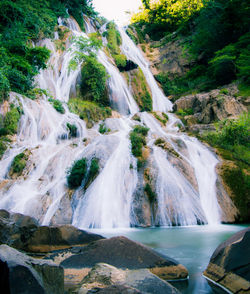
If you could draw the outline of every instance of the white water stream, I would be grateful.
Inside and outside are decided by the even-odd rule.
[[[71,51],[65,51],[62,55],[57,51],[52,40],[43,40],[40,45],[46,45],[52,52],[49,62],[49,67],[38,75],[37,80],[39,87],[47,90],[56,98],[64,103],[65,114],[59,114],[45,98],[34,101],[18,95],[19,100],[23,107],[24,114],[22,117],[16,141],[6,153],[0,163],[0,180],[4,183],[0,189],[0,208],[22,213],[36,217],[43,224],[50,224],[57,212],[62,208],[60,202],[69,196],[66,181],[66,171],[76,159],[85,157],[89,160],[96,156],[100,161],[101,172],[86,191],[82,188],[77,189],[72,197],[71,204],[67,209],[72,209],[72,223],[81,228],[94,228],[128,227],[134,222],[131,218],[132,203],[138,182],[138,174],[136,166],[136,159],[131,155],[129,134],[136,122],[130,117],[139,111],[125,80],[103,51],[98,51],[98,59],[105,67],[109,75],[108,83],[110,91],[111,105],[121,114],[120,118],[107,119],[105,122],[111,130],[110,134],[102,135],[97,131],[98,126],[94,126],[91,130],[86,129],[85,123],[77,115],[70,113],[65,102],[69,100],[70,91],[76,87],[76,81],[80,71],[80,65],[76,71],[68,72],[68,66],[75,48],[71,44]],[[170,113],[167,128],[162,128],[159,122],[149,113],[140,113],[141,121],[150,129],[147,140],[152,152],[150,156],[155,172],[155,191],[157,195],[157,208],[154,220],[152,224],[168,226],[175,225],[194,225],[198,223],[207,223],[212,224],[220,222],[220,209],[217,201],[215,183],[216,179],[215,166],[218,162],[214,155],[197,140],[178,132],[176,125],[177,119]],[[120,30],[123,42],[122,49],[127,58],[132,60],[140,66],[151,89],[153,102],[153,109],[165,112],[171,110],[172,106],[171,102],[166,98],[154,79],[147,62],[143,57],[140,51],[129,38],[124,31]],[[197,183],[196,188],[169,158],[169,154],[153,144],[156,137],[163,137],[194,172]],[[24,176],[12,181],[8,175],[9,168],[14,157],[26,149],[30,150],[28,170]],[[71,30],[73,35],[88,37],[79,28],[73,19],[68,19],[68,26]],[[68,137],[67,123],[76,124],[78,132],[78,138],[72,138]],[[177,147],[176,140],[181,141],[186,147],[184,151]],[[93,27],[89,21],[87,27],[87,33],[95,31]],[[87,147],[83,141],[86,137],[89,143]]]

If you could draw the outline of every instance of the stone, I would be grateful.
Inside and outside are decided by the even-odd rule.
[[[147,268],[151,269],[157,268],[161,268],[161,274],[165,271],[165,279],[174,279],[187,278],[188,274],[186,268],[173,259],[168,257],[162,256],[153,250],[139,243],[132,241],[125,237],[121,236],[119,237],[115,237],[108,239],[99,240],[79,249],[79,253],[71,256],[60,263],[65,268],[92,268],[97,263],[107,263],[121,269],[143,269]],[[180,273],[178,275],[174,275],[169,269],[174,266],[180,268]]]
[[[104,288],[95,288],[88,291],[87,294],[97,293],[104,294],[141,294],[143,293],[133,288],[123,285],[113,285],[111,286]],[[87,292],[80,292],[80,291],[77,293],[82,294]]]
[[[41,294],[45,293],[50,294],[64,294],[64,277],[63,268],[57,265],[50,261],[40,260],[30,257],[12,248],[7,245],[0,245],[0,267],[1,271],[0,288],[2,293],[13,293],[11,294],[19,293],[26,294],[32,293]],[[5,279],[1,278],[5,275]]]
[[[137,290],[131,293],[155,293],[160,294],[175,293],[179,293],[176,289],[169,284],[150,272],[151,271],[147,269],[131,270],[122,270],[108,264],[98,263],[91,270],[86,277],[82,280],[82,285],[78,293],[95,293],[87,290],[93,289],[92,291],[103,288],[107,290],[103,293],[109,293],[108,290],[114,289],[118,289],[122,290],[119,286],[125,286],[124,290]],[[120,293],[119,291],[114,293]],[[130,293],[129,291],[124,293]]]
[[[214,252],[211,258],[208,266],[204,273],[205,277],[209,278],[216,283],[226,288],[230,291],[234,293],[250,293],[250,227],[249,227],[239,232],[238,232],[224,242],[219,245]]]
[[[34,218],[17,213],[8,213],[8,211],[0,210],[0,244],[7,244],[17,249],[20,249],[25,251],[41,253],[49,252],[54,250],[63,249],[80,245],[85,245],[89,243],[103,238],[102,236],[84,231],[78,229],[71,225],[53,226],[39,226],[38,222]]]

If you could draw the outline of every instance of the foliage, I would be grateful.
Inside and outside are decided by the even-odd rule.
[[[77,129],[76,125],[68,123],[67,124],[67,129],[68,127],[70,137],[77,137]]]
[[[167,114],[163,112],[162,111],[161,116],[156,112],[152,112],[152,113],[157,120],[160,121],[163,125],[167,125],[166,124],[168,120],[169,119]]]
[[[149,183],[146,183],[145,188],[144,186],[144,190],[148,197],[150,203],[152,204],[155,200],[157,196],[156,195],[153,191]]]
[[[142,147],[146,145],[146,141],[145,137],[146,137],[149,130],[148,128],[141,126],[137,125],[139,126],[135,126],[132,132],[130,132],[130,137],[132,154],[137,158],[142,156]]]
[[[73,189],[78,188],[81,184],[83,180],[86,175],[87,169],[87,163],[86,158],[82,158],[82,159],[75,161],[71,167],[67,172],[67,183],[69,187],[69,188]]]
[[[104,133],[110,132],[110,129],[106,127],[107,126],[103,123],[102,122],[99,126],[99,132],[102,134],[106,134]]]
[[[91,0],[46,0],[42,1],[38,0],[20,0],[16,1],[8,0],[2,0],[0,3],[0,101],[6,99],[7,95],[10,90],[25,94],[33,88],[34,77],[40,70],[46,68],[46,63],[51,52],[45,47],[33,46],[35,42],[43,38],[53,36],[54,29],[57,24],[57,20],[58,16],[65,17],[69,16],[66,10],[78,20],[81,26],[83,23],[82,12],[88,15],[94,15],[95,13],[92,7]]]
[[[82,72],[81,92],[84,97],[88,100],[92,101],[104,106],[108,106],[109,104],[108,93],[107,94],[106,84],[108,76],[104,66],[100,63],[98,62],[96,58],[92,57],[87,57],[89,58],[86,58],[85,62],[82,68]]]
[[[10,168],[10,172],[11,174],[15,173],[16,174],[21,175],[26,165],[26,160],[27,162],[28,156],[23,152],[15,156],[13,160]]]
[[[143,73],[141,69],[139,68],[133,73],[131,73],[132,77],[131,83],[134,94],[135,99],[140,109],[140,111],[152,111],[152,98],[148,87],[147,82]]]
[[[4,126],[5,134],[13,134],[17,133],[18,127],[18,123],[22,113],[21,112],[20,108],[16,107],[12,104],[11,105],[10,111],[7,112],[5,117],[4,120]]]
[[[238,119],[232,120],[227,119],[220,124],[216,132],[210,132],[203,135],[203,139],[209,142],[212,146],[216,146],[230,151],[233,158],[237,159],[250,164],[250,159],[248,150],[250,146],[250,139],[249,135],[250,131],[250,114],[242,114]]]
[[[90,166],[88,172],[87,178],[84,189],[88,188],[88,187],[94,180],[97,176],[99,172],[100,168],[99,166],[99,162],[98,158],[92,158]]]
[[[65,112],[65,110],[63,106],[61,101],[56,99],[51,99],[51,98],[47,101],[51,102],[56,111],[57,111],[62,114],[66,113]]]
[[[86,121],[87,125],[87,127],[92,127],[94,123],[105,119],[111,115],[111,108],[107,107],[100,106],[94,102],[86,101],[81,100],[83,99],[78,98],[74,98],[69,100],[68,105],[70,111],[77,114],[82,119]]]
[[[194,114],[193,109],[189,108],[184,110],[183,109],[179,109],[176,113],[178,115],[182,117],[189,115],[193,115]]]
[[[127,63],[127,59],[125,55],[123,54],[115,54],[117,55],[113,55],[113,57],[118,68],[121,67],[125,67]]]

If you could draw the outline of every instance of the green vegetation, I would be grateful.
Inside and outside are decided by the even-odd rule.
[[[60,16],[65,18],[69,17],[69,14],[73,15],[83,29],[83,23],[82,12],[88,15],[96,15],[92,7],[91,0],[75,0],[71,1],[65,0],[20,0],[16,1],[8,0],[2,0],[0,3],[0,91],[0,101],[7,98],[8,91],[15,91],[22,94],[27,94],[33,87],[34,76],[38,73],[40,69],[45,69],[50,53],[47,48],[37,46],[33,47],[32,43],[46,37],[51,37],[57,24],[57,18]],[[68,8],[68,14],[66,10]]]
[[[250,163],[250,156],[249,151],[250,143],[250,139],[249,135],[250,131],[250,114],[245,114],[241,116],[240,115],[239,119],[233,120],[228,119],[220,123],[218,128],[216,132],[209,132],[201,137],[213,146],[221,148],[230,151],[230,157],[233,159],[239,160],[249,165]]]
[[[148,197],[149,201],[151,204],[154,203],[155,200],[157,196],[156,195],[153,191],[149,183],[146,183],[145,188],[144,186],[144,190]]]
[[[163,125],[167,125],[166,124],[168,120],[169,119],[167,114],[163,112],[160,114],[156,112],[152,112],[152,113],[156,119],[162,123]]]
[[[57,111],[62,114],[66,113],[65,112],[65,110],[62,104],[62,102],[56,99],[51,99],[51,98],[47,101],[51,102],[56,111]]]
[[[100,105],[104,106],[108,106],[109,102],[107,88],[106,84],[108,75],[103,65],[97,61],[96,53],[102,46],[102,42],[100,36],[96,33],[91,34],[89,38],[80,37],[78,38],[74,38],[73,42],[78,50],[74,54],[74,56],[70,63],[69,70],[75,70],[80,63],[83,62],[82,67],[82,73],[81,92],[83,99],[98,103]]]
[[[106,127],[105,123],[101,123],[99,126],[99,131],[102,135],[103,134],[107,133],[111,131],[110,129]]]
[[[187,73],[182,75],[170,75],[166,73],[162,73],[157,76],[157,80],[161,83],[166,95],[173,95],[176,99],[181,95],[201,91],[205,91],[228,84],[237,79],[244,85],[249,87],[250,81],[249,77],[250,67],[250,42],[249,23],[250,15],[249,4],[247,0],[232,0],[228,1],[220,0],[173,0],[169,1],[165,0],[153,1],[143,1],[143,7],[142,11],[132,17],[133,27],[141,31],[142,36],[148,34],[152,40],[158,40],[162,38],[159,46],[166,45],[167,42],[175,40],[182,40],[183,51],[192,59],[192,67]]]
[[[69,188],[74,189],[78,188],[83,182],[85,190],[90,184],[91,184],[98,174],[99,172],[99,160],[96,158],[92,158],[91,161],[89,168],[88,167],[87,160],[86,158],[82,158],[82,159],[75,161],[72,166],[67,172],[67,181]]]
[[[67,124],[67,129],[68,127],[70,137],[77,137],[77,129],[76,125],[68,123]]]
[[[139,125],[134,127],[133,131],[130,132],[130,137],[132,154],[137,158],[142,157],[142,147],[146,145],[146,141],[145,137],[146,137],[149,130],[150,129],[142,126],[140,126]]]
[[[86,176],[87,168],[87,163],[86,158],[82,158],[82,159],[75,161],[72,166],[67,172],[67,181],[69,188],[73,189],[78,188],[81,184],[83,180]]]
[[[122,41],[119,31],[118,31],[114,22],[109,22],[106,27],[107,30],[105,34],[108,43],[107,46],[111,55],[114,59],[115,62],[119,69],[121,68],[121,69],[126,66],[127,60],[125,55],[121,54],[120,46]]]
[[[88,101],[84,101],[80,98],[74,98],[69,100],[68,105],[70,111],[77,114],[82,119],[86,121],[87,125],[88,128],[92,128],[93,124],[101,120],[105,119],[111,115],[111,109],[108,107],[99,106],[97,103]]]
[[[14,174],[21,175],[26,165],[27,159],[28,161],[28,156],[23,152],[15,156],[15,157],[12,162],[10,169],[10,174]]]
[[[131,73],[131,85],[134,93],[134,97],[140,109],[140,111],[152,111],[152,99],[149,88],[146,81],[145,77],[141,69],[139,68],[137,69]]]
[[[84,188],[87,189],[89,186],[95,179],[99,173],[100,168],[99,165],[99,160],[96,158],[92,158],[90,166],[88,172],[86,183]]]

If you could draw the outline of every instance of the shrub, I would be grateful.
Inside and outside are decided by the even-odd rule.
[[[21,116],[21,110],[13,105],[14,104],[11,104],[11,108],[9,112],[7,112],[7,113],[4,120],[4,124],[5,132],[8,134],[14,134],[17,132],[18,128],[18,123]]]
[[[144,188],[144,190],[148,197],[149,201],[151,204],[155,201],[156,197],[156,195],[153,191],[150,185],[148,184],[150,183],[147,183]]]
[[[130,137],[132,154],[137,158],[142,156],[142,147],[146,145],[146,141],[145,137],[146,137],[149,130],[148,128],[141,126],[135,126],[132,132],[130,132]]]
[[[83,96],[88,100],[95,102],[104,106],[108,106],[109,105],[109,101],[107,92],[106,83],[108,76],[104,66],[100,63],[97,60],[97,59],[93,57],[88,57],[82,67],[82,74],[81,91]]]
[[[107,118],[111,115],[112,112],[110,108],[108,107],[99,106],[97,103],[88,101],[83,101],[82,99],[78,98],[74,98],[69,100],[68,105],[70,111],[77,114],[82,119],[86,121],[87,125],[87,127],[92,127],[94,123],[99,122],[97,121],[103,120]]]
[[[99,132],[102,134],[106,134],[104,133],[110,132],[110,129],[106,127],[107,126],[103,123],[99,125]]]
[[[87,180],[85,185],[85,189],[88,188],[88,187],[94,180],[97,176],[99,172],[99,160],[97,158],[93,158],[91,161],[90,167],[88,173]]]
[[[82,159],[75,161],[72,166],[67,172],[67,181],[69,188],[73,189],[78,188],[81,184],[83,180],[86,176],[87,169],[87,165],[86,158],[82,158]]]
[[[125,55],[123,54],[116,54],[118,55],[113,55],[113,57],[118,68],[119,67],[126,67],[127,61],[127,59]]]
[[[51,98],[47,101],[51,102],[56,111],[57,111],[62,114],[66,113],[65,112],[65,110],[62,104],[62,102],[56,99],[51,99]]]
[[[146,136],[147,136],[149,129],[149,128],[142,126],[138,125],[134,127],[133,132],[134,132],[138,134],[140,134],[145,137]]]
[[[16,156],[15,157],[11,165],[10,169],[10,173],[14,173],[16,174],[21,175],[26,165],[26,162],[28,158],[26,154],[25,153],[21,153]]]
[[[69,131],[69,135],[72,137],[77,137],[77,129],[76,125],[68,123],[67,122],[67,127]]]

